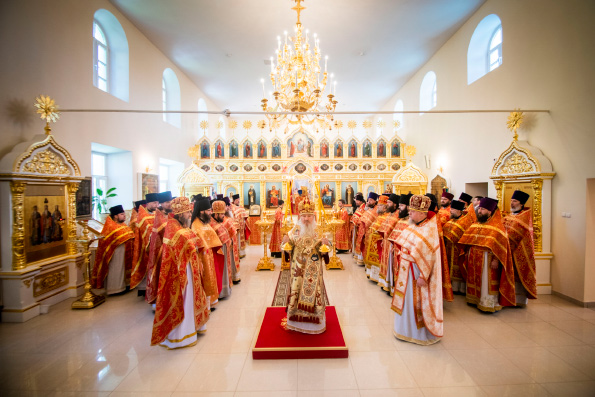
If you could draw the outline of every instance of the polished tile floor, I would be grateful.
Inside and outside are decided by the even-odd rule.
[[[22,324],[0,324],[0,396],[342,396],[595,396],[595,310],[581,308],[551,295],[542,296],[524,309],[508,309],[494,315],[484,314],[467,305],[460,295],[451,303],[445,303],[445,336],[439,344],[422,347],[396,340],[392,335],[393,315],[389,308],[391,299],[365,277],[362,268],[356,266],[348,255],[342,255],[346,270],[325,272],[325,279],[330,302],[336,306],[350,352],[350,359],[257,361],[251,359],[250,349],[266,306],[271,303],[279,271],[279,258],[275,272],[254,272],[255,266],[262,253],[262,246],[249,247],[247,259],[242,260],[242,283],[234,288],[231,298],[221,302],[209,321],[207,332],[194,347],[173,351],[149,346],[153,314],[148,305],[133,293],[109,298],[106,303],[91,311],[74,311],[70,309],[71,299],[51,307],[50,312]]]

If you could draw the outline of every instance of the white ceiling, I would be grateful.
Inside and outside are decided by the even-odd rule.
[[[486,0],[307,0],[301,17],[303,26],[319,36],[322,54],[329,56],[329,72],[334,72],[337,80],[338,111],[379,110],[398,90],[460,27]],[[220,109],[258,111],[262,93],[260,78],[267,80],[271,68],[263,63],[274,54],[277,43],[276,37],[286,30],[292,35],[296,20],[294,0],[109,0],[203,91]]]

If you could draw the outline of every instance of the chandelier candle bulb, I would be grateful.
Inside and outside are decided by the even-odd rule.
[[[263,98],[266,98],[265,87],[264,83],[264,79],[261,79],[261,82],[263,90]]]
[[[325,56],[325,74],[327,71],[327,64],[328,60],[328,56],[329,55]]]

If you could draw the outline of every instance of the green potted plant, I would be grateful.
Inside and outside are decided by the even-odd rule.
[[[92,200],[93,202],[94,210],[96,210],[99,215],[104,214],[109,212],[107,205],[108,198],[116,197],[118,193],[115,193],[116,187],[113,187],[104,192],[101,188],[96,188],[96,195],[94,195]]]

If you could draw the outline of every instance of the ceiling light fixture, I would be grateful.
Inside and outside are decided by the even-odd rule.
[[[297,4],[291,9],[297,11],[297,22],[295,28],[295,37],[290,37],[285,31],[283,44],[281,37],[277,36],[278,46],[276,52],[276,57],[271,57],[270,61],[271,67],[270,79],[273,89],[270,101],[266,97],[266,93],[264,79],[261,79],[264,97],[261,101],[262,111],[277,112],[288,112],[284,114],[267,114],[270,129],[279,127],[285,121],[293,125],[312,125],[316,120],[323,129],[331,128],[333,120],[333,114],[321,115],[316,112],[334,112],[337,104],[335,99],[337,83],[333,74],[330,74],[330,82],[327,96],[328,101],[323,104],[323,97],[329,78],[327,70],[328,56],[324,57],[324,72],[320,65],[321,55],[319,45],[319,38],[313,33],[313,43],[311,46],[308,29],[304,37],[300,16],[301,11],[305,9],[301,4],[304,0],[293,0]],[[302,112],[308,114],[291,114],[294,112]]]

